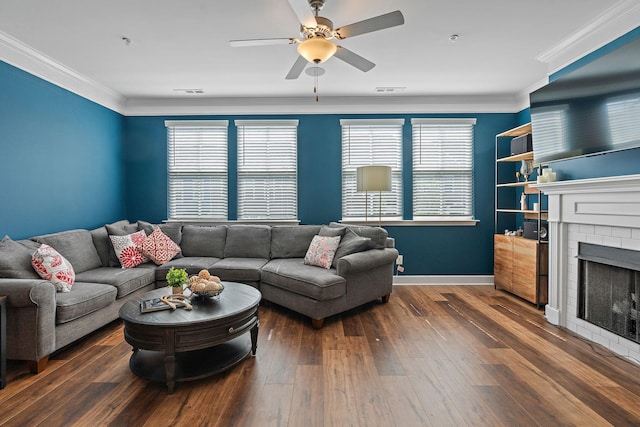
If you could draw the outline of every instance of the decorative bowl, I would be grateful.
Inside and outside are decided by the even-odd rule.
[[[188,287],[192,295],[198,298],[203,299],[209,297],[217,297],[222,293],[224,289],[224,285],[220,282],[220,288],[215,290],[205,290],[196,292],[190,287]]]

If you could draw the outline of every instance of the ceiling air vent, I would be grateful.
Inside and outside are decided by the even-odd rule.
[[[406,89],[406,87],[376,87],[375,90],[376,93],[395,93],[404,92]]]
[[[183,92],[187,94],[203,94],[205,90],[201,89],[173,89],[174,92]]]

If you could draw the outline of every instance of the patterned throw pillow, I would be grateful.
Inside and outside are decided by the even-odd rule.
[[[148,260],[143,254],[139,247],[143,242],[146,237],[145,231],[140,230],[140,231],[127,235],[121,236],[109,235],[111,240],[117,257],[123,269],[124,268],[132,268]]]
[[[75,273],[70,263],[52,247],[43,243],[32,255],[32,265],[35,271],[44,279],[49,281],[55,285],[57,292],[70,292],[75,279]]]
[[[157,226],[149,236],[145,238],[139,248],[142,252],[142,254],[152,260],[156,265],[161,265],[169,261],[180,252],[181,248],[158,227]]]
[[[317,235],[314,236],[304,259],[304,264],[318,266],[326,269],[330,268],[341,238],[340,236],[321,236]]]

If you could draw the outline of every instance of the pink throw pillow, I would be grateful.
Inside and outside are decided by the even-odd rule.
[[[142,254],[152,260],[156,265],[161,265],[169,261],[182,250],[180,247],[157,227],[153,231],[150,235],[145,238],[139,248],[142,252]]]
[[[56,288],[57,292],[70,292],[75,279],[75,273],[70,263],[52,247],[43,243],[32,255],[32,265],[34,269],[42,278],[51,282]]]
[[[330,268],[341,238],[341,236],[322,236],[316,235],[312,240],[304,259],[304,264],[318,266],[326,269]]]
[[[127,235],[121,236],[111,235],[109,236],[111,240],[117,257],[123,269],[124,268],[132,268],[148,260],[147,259],[139,248],[146,237],[145,231],[141,230],[140,231]]]

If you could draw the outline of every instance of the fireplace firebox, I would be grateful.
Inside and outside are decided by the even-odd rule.
[[[640,297],[640,251],[591,244],[580,242],[578,248],[578,317],[588,322],[634,342],[640,343],[640,327],[638,310],[639,306],[638,301]]]

